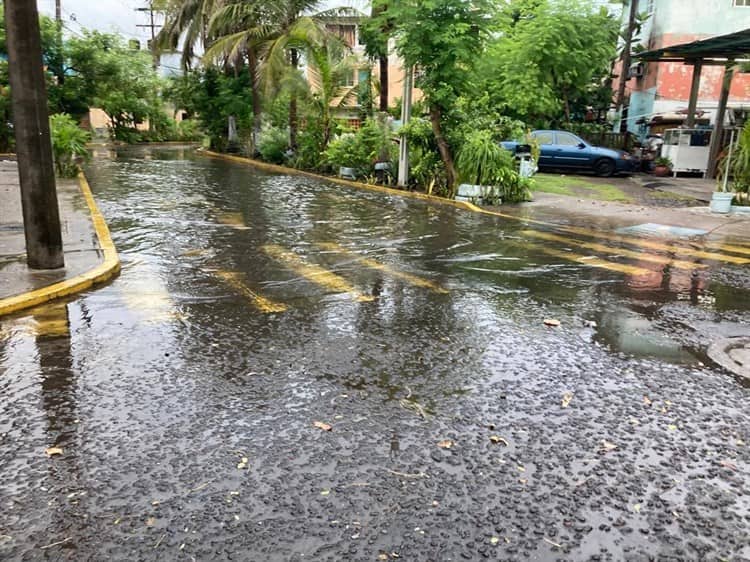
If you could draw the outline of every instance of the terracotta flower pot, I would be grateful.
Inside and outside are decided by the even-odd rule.
[[[656,166],[653,171],[655,176],[660,177],[666,177],[670,175],[671,171],[669,167],[665,166]]]

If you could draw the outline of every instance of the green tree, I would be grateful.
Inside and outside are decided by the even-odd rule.
[[[467,90],[474,64],[482,55],[484,45],[492,26],[492,19],[487,15],[495,12],[494,0],[401,0],[394,2],[375,0],[374,4],[387,6],[378,17],[385,18],[382,25],[393,23],[397,51],[403,59],[406,67],[417,67],[416,84],[424,94],[436,143],[444,165],[449,193],[453,193],[457,179],[454,161],[454,148],[448,140],[445,129],[450,112],[459,96]]]
[[[573,105],[587,99],[608,97],[597,90],[609,74],[611,61],[615,54],[618,30],[618,21],[606,8],[598,7],[590,0],[570,0],[563,3],[550,0],[525,1],[519,13],[519,6],[513,3],[501,14],[501,33],[490,44],[486,55],[477,67],[478,89],[489,92],[494,104],[510,115],[529,122],[557,122],[562,116],[567,123],[571,120]]]

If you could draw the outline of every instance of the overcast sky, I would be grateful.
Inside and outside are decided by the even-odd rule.
[[[144,0],[61,0],[63,22],[67,30],[72,33],[79,33],[82,27],[109,32],[117,32],[128,38],[150,38],[150,32],[149,28],[140,28],[136,26],[150,23],[148,12],[139,12],[135,9],[147,6],[148,2]],[[363,10],[368,4],[366,0],[353,0],[339,1],[330,0],[321,2],[321,7],[348,5]],[[55,10],[55,0],[37,0],[39,11],[50,16],[54,16]],[[156,20],[159,24],[163,20],[157,16]]]

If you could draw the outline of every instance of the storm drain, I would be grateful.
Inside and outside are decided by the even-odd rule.
[[[645,223],[643,224],[620,228],[616,230],[617,233],[631,235],[647,236],[667,238],[688,238],[707,235],[707,231],[698,229],[694,229],[654,223]]]
[[[750,337],[737,337],[724,339],[717,341],[708,348],[708,356],[715,362],[736,375],[742,376],[750,379]]]

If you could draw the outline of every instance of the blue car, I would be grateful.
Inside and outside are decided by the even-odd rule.
[[[599,176],[611,176],[617,173],[631,174],[638,169],[638,161],[625,151],[593,146],[577,136],[569,132],[557,130],[536,130],[529,134],[539,142],[541,153],[537,164],[540,169],[574,170],[579,171],[584,170],[593,172]],[[501,145],[515,154],[528,151],[528,144],[511,141],[503,141]]]

